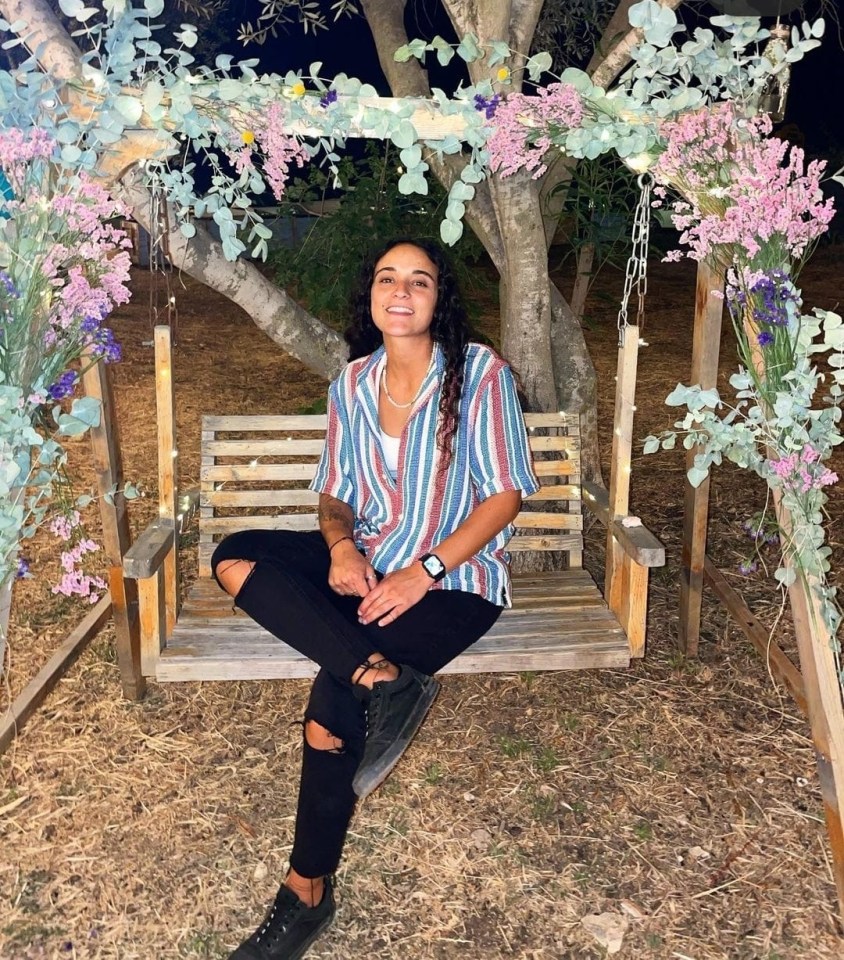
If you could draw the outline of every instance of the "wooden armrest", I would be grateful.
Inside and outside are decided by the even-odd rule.
[[[141,580],[154,576],[158,571],[174,544],[176,532],[172,524],[166,519],[156,519],[148,526],[132,545],[123,558],[123,571],[126,578]]]
[[[657,538],[644,525],[632,526],[625,526],[620,517],[612,522],[613,535],[630,558],[639,565],[647,567],[665,566],[665,548]],[[591,481],[584,481],[582,485],[583,503],[605,527],[609,522],[608,491],[603,487]]]

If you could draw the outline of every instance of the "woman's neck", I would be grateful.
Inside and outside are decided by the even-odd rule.
[[[406,339],[385,339],[386,363],[390,373],[390,379],[398,382],[417,381],[424,376],[430,365],[434,348],[433,341],[429,339],[410,342]]]

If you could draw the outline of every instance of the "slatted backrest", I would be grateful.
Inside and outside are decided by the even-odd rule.
[[[318,529],[317,495],[306,488],[314,475],[324,442],[326,415],[276,416],[204,416],[202,423],[199,520],[199,576],[210,577],[210,560],[216,543],[225,535],[243,529]],[[580,440],[578,418],[567,414],[528,414],[525,418],[542,490],[530,498],[516,520],[517,532],[509,544],[510,550],[558,550],[568,552],[570,566],[580,566],[582,553],[582,518],[580,510]]]

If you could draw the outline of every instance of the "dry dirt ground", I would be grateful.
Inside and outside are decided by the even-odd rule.
[[[620,956],[692,960],[801,960],[841,957],[842,942],[809,728],[716,601],[706,598],[701,658],[687,663],[675,652],[683,467],[678,453],[634,461],[633,508],[668,546],[668,566],[654,575],[647,657],[626,671],[451,677],[417,742],[391,780],[357,812],[338,880],[341,906],[335,925],[310,955],[318,958],[596,960],[606,954],[581,920],[606,911],[627,925]],[[291,840],[305,682],[155,685],[139,704],[122,700],[109,629],[85,651],[0,763],[0,958],[221,958],[258,922],[283,873]],[[293,412],[323,396],[326,386],[257,332],[248,317],[194,284],[173,279],[180,314],[176,370],[180,465],[185,485],[197,483],[200,413]],[[641,436],[671,423],[662,399],[689,369],[694,273],[689,267],[653,264],[636,433]],[[127,476],[156,492],[149,274],[137,272],[134,301],[115,321],[127,360],[114,370]],[[37,578],[19,585],[13,617],[10,693],[18,692],[85,611],[50,592],[57,546],[42,538],[31,551]],[[713,483],[711,554],[791,651],[790,619],[762,571],[742,581],[735,568],[750,550],[739,524],[764,504],[764,493],[755,481],[724,468]],[[602,382],[602,423],[609,434],[615,355],[614,315],[621,278],[615,273],[590,302],[590,342]],[[843,252],[826,248],[803,274],[808,303],[832,308],[839,295]],[[842,564],[842,492],[830,501],[830,536]],[[86,441],[72,451],[79,484],[91,483]],[[593,530],[587,563],[601,577],[602,536]],[[151,499],[133,504],[132,525],[140,530],[155,509]],[[725,329],[723,376],[733,367],[731,333]],[[192,531],[183,550],[188,577],[194,567]]]

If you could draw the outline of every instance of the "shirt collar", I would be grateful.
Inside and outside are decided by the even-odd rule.
[[[374,433],[380,434],[378,411],[379,379],[386,348],[382,345],[368,357],[358,378],[355,393],[356,398],[360,403],[370,427]],[[421,386],[418,399],[410,414],[411,418],[429,402],[439,386],[445,366],[444,352],[438,342],[433,343],[433,361]]]

